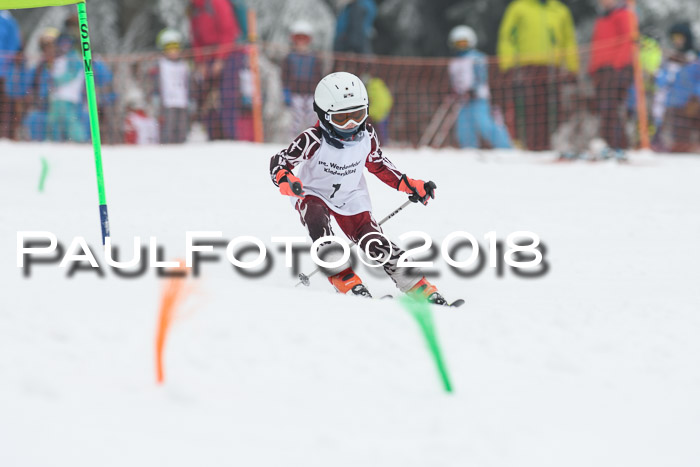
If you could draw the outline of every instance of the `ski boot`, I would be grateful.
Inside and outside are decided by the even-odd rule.
[[[415,299],[424,299],[433,304],[445,306],[449,305],[442,295],[438,292],[436,287],[427,281],[427,280],[424,276],[420,281],[409,290],[407,294]]]
[[[347,268],[339,273],[328,277],[329,281],[335,288],[337,292],[344,294],[350,292],[355,295],[369,298],[373,298],[369,291],[352,269],[353,268]]]

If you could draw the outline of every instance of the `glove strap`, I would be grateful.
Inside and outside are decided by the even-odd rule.
[[[277,172],[275,179],[276,178],[277,185],[278,187],[281,183],[285,183],[289,181],[288,177],[289,171],[285,170],[286,169],[282,169]]]

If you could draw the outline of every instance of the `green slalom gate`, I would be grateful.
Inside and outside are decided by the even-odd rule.
[[[78,13],[81,42],[81,48],[83,56],[87,98],[91,133],[96,171],[98,189],[100,221],[103,245],[110,233],[105,191],[101,151],[101,140],[92,62],[89,32],[85,0],[0,0],[0,9],[19,9],[76,4]]]

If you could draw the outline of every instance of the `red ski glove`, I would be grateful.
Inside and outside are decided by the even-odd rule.
[[[417,202],[419,201],[426,206],[430,198],[435,198],[435,194],[436,184],[431,181],[425,182],[421,180],[414,180],[409,178],[405,175],[402,175],[398,188],[401,191],[410,195],[409,200],[413,202]]]
[[[294,196],[302,199],[304,198],[304,194],[302,182],[290,172],[286,170],[279,170],[276,175],[276,181],[279,187],[281,194],[287,196]]]

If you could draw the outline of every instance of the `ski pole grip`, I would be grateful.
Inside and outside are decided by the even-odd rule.
[[[295,195],[301,195],[303,188],[302,190],[302,186],[300,182],[293,182],[291,185],[292,190]]]

